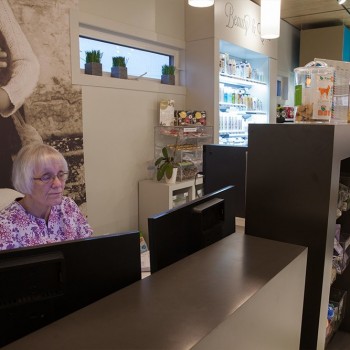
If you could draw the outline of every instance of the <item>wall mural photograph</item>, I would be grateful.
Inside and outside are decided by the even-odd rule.
[[[34,2],[30,0],[0,0],[0,170],[0,188],[13,188],[11,181],[12,161],[21,147],[31,142],[41,141],[54,147],[62,153],[68,162],[70,173],[65,192],[79,205],[82,212],[86,215],[86,198],[84,174],[83,138],[82,127],[82,98],[80,86],[73,86],[71,82],[71,60],[69,24],[69,9],[78,7],[78,0],[46,0]]]

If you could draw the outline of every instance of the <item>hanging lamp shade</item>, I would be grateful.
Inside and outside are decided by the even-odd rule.
[[[280,18],[281,0],[261,0],[261,38],[266,39],[274,39],[280,37]]]
[[[191,6],[196,7],[209,7],[213,5],[214,4],[214,0],[188,0],[188,4]]]

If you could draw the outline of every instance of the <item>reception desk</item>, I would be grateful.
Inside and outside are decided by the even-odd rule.
[[[143,279],[4,347],[5,350],[24,349],[49,350],[76,349],[207,349],[278,350],[299,349],[307,252],[305,247],[235,233],[214,244]]]

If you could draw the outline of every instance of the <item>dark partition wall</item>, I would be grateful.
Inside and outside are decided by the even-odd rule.
[[[235,216],[243,218],[245,217],[245,187],[246,165],[247,153],[248,147],[243,147],[220,145],[204,145],[203,152],[204,193],[207,194],[229,185],[235,186]]]
[[[337,219],[336,215],[339,183],[342,161],[350,156],[350,125],[276,124],[262,125],[249,125],[249,154],[247,166],[247,182],[245,234],[296,244],[308,247],[308,256],[300,349],[324,348],[327,320],[327,311],[331,282],[333,244]],[[350,278],[346,288],[350,288]]]

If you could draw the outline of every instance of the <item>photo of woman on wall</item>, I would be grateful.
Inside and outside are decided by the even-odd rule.
[[[82,211],[86,213],[86,198],[84,164],[82,109],[82,91],[80,85],[72,84],[72,72],[70,63],[71,57],[70,12],[78,9],[78,0],[33,1],[29,0],[0,0],[0,188],[13,188],[11,181],[11,171],[14,158],[23,145],[36,141],[43,142],[59,150],[67,160],[71,169],[65,190],[66,194],[73,198]]]
[[[30,44],[17,21],[7,0],[0,0],[0,135],[0,187],[12,188],[11,179],[11,173],[13,157],[21,147],[33,140],[41,140],[40,136],[33,127],[25,123],[25,120],[20,110],[26,98],[30,96],[36,87],[39,78],[40,68],[38,60],[33,51]]]

